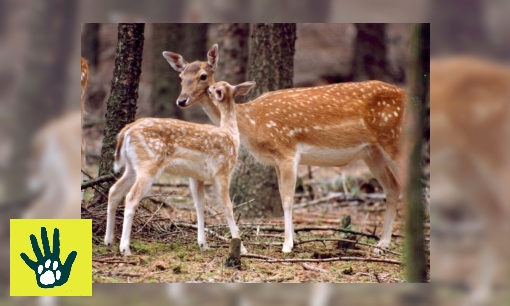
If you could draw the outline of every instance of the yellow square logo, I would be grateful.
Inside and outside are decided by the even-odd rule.
[[[92,220],[88,219],[10,219],[10,296],[92,296]]]

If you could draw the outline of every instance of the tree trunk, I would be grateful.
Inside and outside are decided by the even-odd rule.
[[[246,81],[246,72],[248,60],[248,48],[249,30],[250,32],[249,24],[243,23],[233,23],[231,24],[220,24],[216,27],[214,43],[218,43],[220,52],[220,58],[215,74],[215,79],[218,81],[225,81],[233,85],[239,84]],[[243,96],[236,96],[236,102],[244,102]]]
[[[182,54],[182,28],[186,25],[176,24],[153,24],[153,37],[152,80],[152,96],[153,106],[152,113],[154,117],[185,119],[182,109],[176,105],[176,100],[180,93],[181,87],[178,77],[178,73],[171,69],[167,62],[162,55],[162,51],[170,51]]]
[[[425,253],[424,230],[424,218],[423,187],[421,181],[423,160],[422,149],[423,131],[425,127],[424,123],[426,115],[425,112],[425,106],[428,99],[428,92],[430,81],[430,66],[429,62],[430,42],[430,24],[420,24],[416,26],[411,43],[412,48],[410,76],[411,86],[411,99],[408,103],[408,108],[415,123],[412,127],[411,137],[412,143],[410,155],[408,161],[408,176],[407,187],[405,191],[405,197],[408,207],[408,213],[406,225],[406,260],[407,282],[426,282],[428,270],[427,267],[427,254]]]
[[[352,62],[350,79],[354,81],[375,80],[388,81],[390,80],[387,69],[386,57],[385,34],[386,24],[355,24],[357,29],[357,34],[354,47],[354,57]]]
[[[98,64],[99,60],[99,35],[100,23],[88,23],[84,25],[84,31],[82,36],[81,43],[82,56],[88,60],[89,65],[95,69],[97,69]]]
[[[292,87],[293,71],[293,59],[295,51],[296,29],[296,24],[253,24],[250,44],[249,63],[247,75],[247,80],[253,80],[258,83],[252,90],[247,100],[251,101],[265,92]],[[260,217],[283,216],[276,174],[274,168],[263,166],[255,161],[252,155],[245,148],[240,149],[237,169],[233,176],[230,193],[237,204],[243,203],[252,199],[256,201],[251,205],[245,205],[241,209],[244,217]]]
[[[142,56],[144,39],[144,24],[119,24],[118,35],[118,39],[113,76],[111,86],[111,92],[107,102],[106,125],[102,146],[99,170],[99,176],[109,174],[113,172],[113,157],[118,134],[125,125],[134,121],[137,107],[138,89],[141,71]],[[106,192],[114,182],[106,182],[101,185]],[[102,197],[100,193],[96,192],[95,197],[95,203],[100,203]]]

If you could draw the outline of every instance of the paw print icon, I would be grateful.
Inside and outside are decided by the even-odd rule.
[[[67,257],[64,264],[61,263],[60,258],[60,245],[59,230],[55,227],[53,234],[53,252],[51,252],[46,229],[45,227],[41,227],[41,238],[44,254],[41,252],[35,235],[31,234],[30,237],[32,248],[36,257],[36,261],[31,260],[26,253],[21,253],[20,255],[24,262],[35,272],[36,282],[40,288],[52,288],[56,286],[61,286],[67,282],[70,276],[72,266],[77,256],[77,251],[72,251]]]

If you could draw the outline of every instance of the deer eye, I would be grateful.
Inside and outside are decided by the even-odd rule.
[[[207,79],[207,75],[206,74],[202,74],[200,77],[201,82],[202,81],[205,81]]]

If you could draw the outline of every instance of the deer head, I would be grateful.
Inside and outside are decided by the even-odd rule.
[[[214,71],[217,67],[218,55],[218,45],[214,44],[208,53],[208,62],[203,62],[197,61],[189,63],[180,55],[172,52],[164,51],[163,54],[164,58],[168,61],[172,68],[178,72],[180,72],[179,77],[182,89],[177,101],[177,105],[184,108],[208,98],[207,93],[208,87],[215,83],[214,76]]]
[[[241,95],[245,95],[257,84],[253,81],[248,81],[234,86],[224,81],[220,81],[208,87],[207,91],[210,98],[217,107],[222,110],[233,105],[235,97]]]

